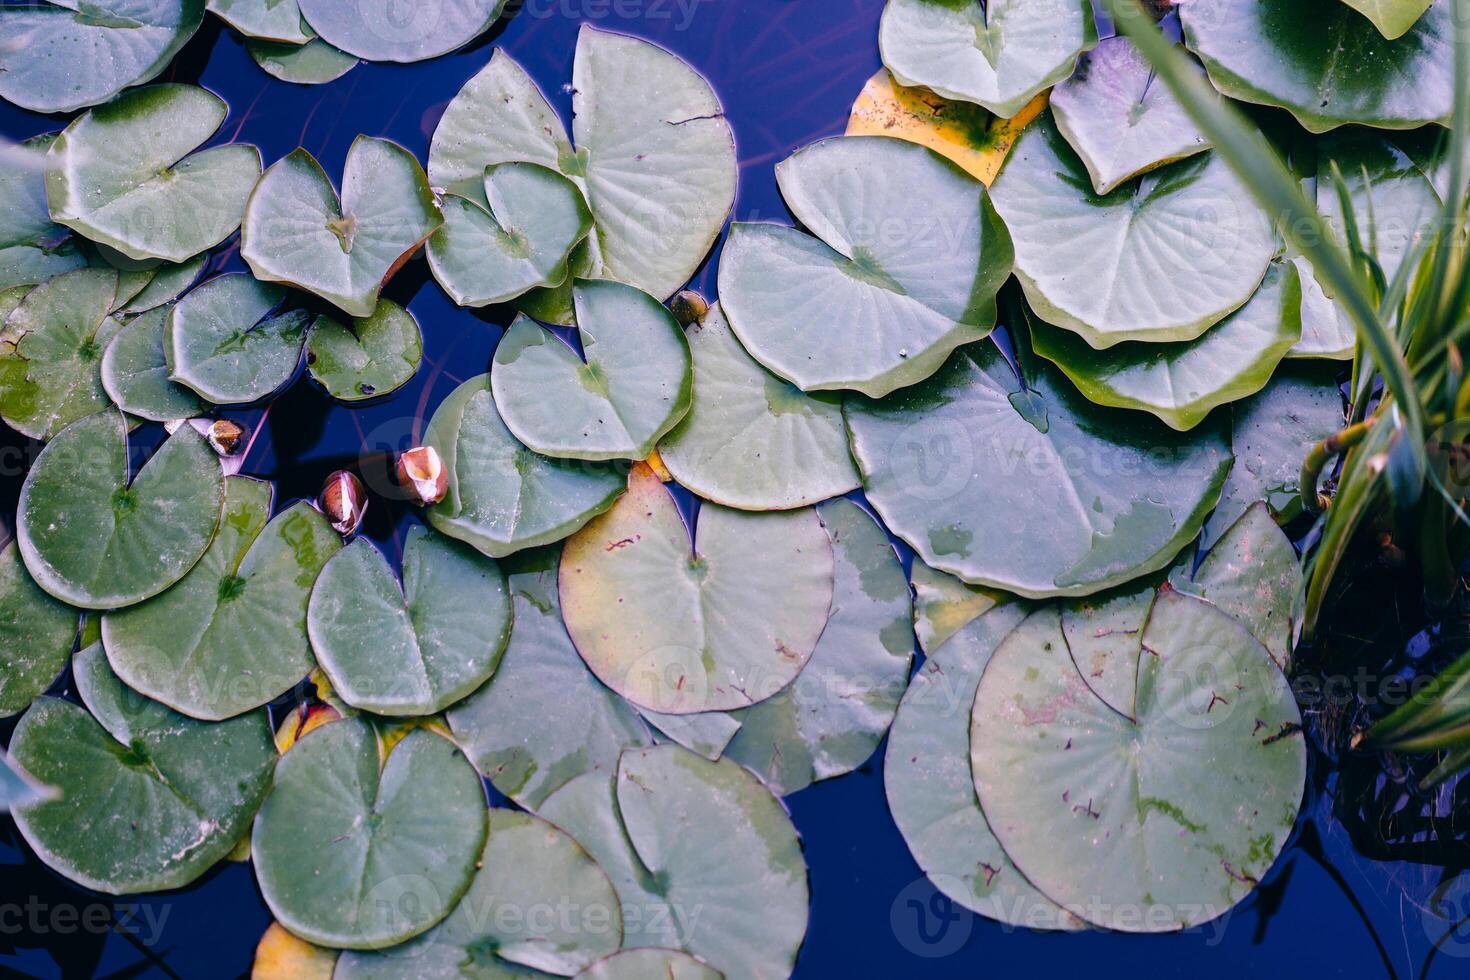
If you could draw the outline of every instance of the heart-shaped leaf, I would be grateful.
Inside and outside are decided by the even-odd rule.
[[[131,416],[162,422],[193,417],[203,412],[203,405],[193,391],[171,380],[165,352],[165,331],[171,307],[161,306],[135,317],[119,328],[105,349],[101,364],[101,382],[107,394],[118,407]]]
[[[563,617],[578,652],[601,681],[638,706],[672,714],[741,708],[770,697],[793,680],[808,661],[826,623],[833,596],[834,558],[829,540],[814,509],[755,515],[708,504],[701,508],[694,542],[669,492],[645,465],[630,473],[627,495],[568,541],[561,559],[560,584]]]
[[[357,318],[373,314],[381,286],[443,222],[420,163],[406,149],[388,140],[359,135],[347,153],[340,197],[318,162],[307,150],[298,148],[268,168],[250,196],[241,228],[241,254],[258,280],[287,283],[320,296]]]
[[[517,319],[496,348],[491,374],[492,391],[501,416],[513,436],[533,450],[549,457],[593,460],[646,458],[657,443],[687,412],[691,401],[691,358],[688,342],[674,317],[657,300],[636,288],[608,280],[577,280],[573,293],[582,357],[554,334],[523,316]]]
[[[359,64],[359,59],[336,48],[319,38],[314,38],[301,45],[259,40],[247,40],[246,48],[252,58],[265,72],[282,81],[305,85],[325,84],[341,77]]]
[[[55,276],[87,265],[87,257],[79,250],[70,229],[52,222],[46,202],[44,171],[46,155],[56,134],[46,134],[0,149],[0,237],[0,289],[43,282]]]
[[[243,835],[269,786],[276,754],[266,713],[259,711],[221,723],[200,722],[182,716],[127,689],[109,670],[100,644],[93,644],[74,657],[74,681],[86,707],[52,697],[39,698],[21,719],[9,745],[13,759],[41,781],[57,788],[58,798],[15,812],[16,824],[36,855],[52,869],[82,886],[111,894],[154,892],[186,886],[227,855]]]
[[[422,336],[417,322],[411,313],[389,300],[380,299],[372,316],[353,319],[350,329],[327,317],[319,317],[313,323],[306,342],[306,357],[309,374],[339,401],[354,402],[389,394],[408,382],[417,373],[422,357]]]
[[[218,276],[192,291],[171,310],[165,330],[165,350],[171,380],[188,387],[204,399],[217,404],[241,404],[262,400],[285,386],[297,372],[311,317],[304,310],[281,310],[287,294],[281,289],[240,273]]]
[[[992,609],[1006,598],[1003,594],[978,586],[970,585],[953,576],[937,571],[916,557],[911,565],[910,582],[914,595],[914,629],[921,650],[928,656],[933,653],[952,635]]]
[[[422,0],[405,8],[391,7],[377,0],[366,4],[344,3],[339,0],[299,0],[300,9],[312,28],[331,44],[362,59],[372,61],[413,62],[430,59],[462,47],[487,30],[499,16],[506,0]]]
[[[927,87],[943,97],[978,103],[1002,118],[1014,116],[1037,94],[1071,75],[1080,54],[1098,43],[1091,5],[1084,0],[888,0],[880,23],[879,44],[884,63],[902,85]]]
[[[297,0],[207,0],[207,9],[246,37],[297,45],[307,44],[315,35],[305,25]]]
[[[204,558],[174,587],[146,602],[103,616],[102,635],[111,666],[129,686],[189,716],[210,720],[228,718],[270,702],[304,678],[315,666],[306,628],[308,598],[317,575],[342,543],[321,512],[301,501],[271,518],[271,484],[240,477],[228,477],[223,521]]]
[[[1396,39],[1406,33],[1431,6],[1434,0],[1343,0],[1348,4],[1358,10],[1371,20],[1385,38]]]
[[[56,600],[38,587],[25,568],[13,541],[0,550],[0,719],[19,713],[50,686],[65,666],[76,638],[79,619],[78,611]]]
[[[58,598],[85,609],[109,609],[130,605],[157,594],[182,578],[204,554],[219,524],[224,495],[224,478],[218,458],[200,434],[187,425],[168,438],[130,483],[126,419],[117,411],[105,411],[77,421],[61,431],[38,456],[22,485],[17,514],[17,541],[28,571],[41,587]]]
[[[724,975],[691,955],[677,950],[653,948],[623,950],[594,964],[577,975],[577,980],[639,980],[654,976],[674,980],[724,980]]]
[[[1273,224],[1223,161],[1209,152],[1149,172],[1104,195],[1095,194],[1088,171],[1046,114],[1017,141],[993,186],[993,198],[1014,239],[1016,274],[1034,311],[1045,321],[1078,333],[1093,347],[1104,348],[1125,340],[1191,341],[1254,294],[1278,248]]]

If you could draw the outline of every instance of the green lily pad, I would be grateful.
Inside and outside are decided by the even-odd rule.
[[[649,468],[638,466],[629,477],[627,495],[566,543],[559,572],[563,617],[572,640],[594,675],[637,706],[671,714],[742,708],[768,698],[792,681],[808,661],[827,621],[833,595],[834,558],[831,545],[814,509],[756,515],[707,504],[701,508],[694,543],[672,497]]]
[[[267,169],[249,198],[241,228],[241,254],[258,280],[287,283],[322,297],[356,318],[373,315],[380,288],[400,265],[443,223],[440,212],[419,163],[408,150],[388,140],[359,135],[347,153],[340,197],[316,159],[299,147]]]
[[[174,587],[145,603],[103,615],[102,637],[112,667],[129,686],[189,716],[209,720],[228,718],[270,702],[307,676],[315,664],[307,634],[307,604],[315,578],[342,543],[323,515],[303,501],[270,518],[272,487],[267,483],[234,476],[227,478],[224,516],[218,533],[200,562]]]
[[[854,452],[869,499],[888,527],[912,546],[927,564],[969,582],[1033,597],[1091,594],[1165,566],[1198,533],[1233,462],[1223,421],[1209,421],[1184,435],[1145,415],[1098,409],[1040,363],[1025,389],[993,344],[963,350],[931,381],[878,403],[851,397],[844,406]]]
[[[1317,205],[1329,228],[1345,243],[1345,219],[1330,168],[1335,162],[1342,174],[1351,198],[1353,217],[1363,244],[1383,269],[1385,277],[1392,282],[1401,264],[1423,238],[1432,233],[1441,211],[1441,201],[1435,187],[1418,162],[1395,143],[1378,134],[1357,130],[1325,136],[1318,145]]]
[[[1167,344],[1128,342],[1098,352],[1078,335],[1038,321],[1032,323],[1032,349],[1061,368],[1088,399],[1102,405],[1148,411],[1176,430],[1188,430],[1199,424],[1217,406],[1245,398],[1260,390],[1301,334],[1302,291],[1296,266],[1288,263],[1272,263],[1259,290],[1240,308],[1195,340]]]
[[[332,980],[394,980],[405,977],[454,977],[469,973],[490,979],[572,975],[616,951],[622,942],[620,903],[608,877],[578,843],[561,830],[532,815],[501,808],[489,809],[489,831],[472,884],[453,912],[433,930],[402,945],[380,952],[345,952],[338,961]]]
[[[425,431],[424,442],[438,451],[447,472],[448,492],[443,500],[424,511],[429,523],[443,533],[467,542],[496,559],[520,550],[562,540],[612,505],[625,488],[625,478],[612,466],[556,460],[536,454],[517,441],[499,417],[491,392],[489,374],[466,380],[441,403]]]
[[[417,373],[422,357],[422,336],[417,322],[411,313],[389,300],[380,299],[371,317],[353,319],[350,329],[327,317],[319,317],[313,323],[306,342],[306,359],[309,373],[333,397],[346,403],[387,395],[403,386]]]
[[[94,643],[74,657],[74,680],[86,708],[51,696],[38,699],[21,719],[10,742],[11,757],[37,779],[58,789],[57,799],[14,812],[16,824],[36,855],[48,866],[82,886],[111,894],[153,892],[186,886],[226,856],[244,834],[270,784],[276,753],[266,712],[259,711],[221,723],[200,722],[182,716],[125,688],[108,668],[101,646]]]
[[[37,586],[26,570],[15,544],[11,542],[0,549],[0,718],[12,716],[24,710],[37,697],[46,691],[64,669],[77,636],[79,614],[77,610],[57,601]]]
[[[914,594],[914,628],[921,650],[929,656],[958,631],[1005,600],[1004,594],[982,587],[970,585],[955,577],[934,569],[915,556],[909,580]]]
[[[1432,5],[1433,0],[1343,0],[1348,4],[1358,10],[1371,20],[1385,38],[1395,39],[1407,32]]]
[[[742,728],[744,711],[738,710],[733,712],[713,711],[682,715],[660,713],[641,709],[640,714],[659,735],[712,761],[717,760],[724,754],[731,741]]]
[[[207,9],[246,37],[299,45],[309,42],[315,35],[305,26],[297,0],[207,0]]]
[[[46,202],[44,171],[46,154],[56,134],[46,134],[0,149],[0,248],[0,289],[43,282],[55,276],[88,265],[87,257],[79,250],[70,229],[52,222]]]
[[[119,328],[104,351],[101,364],[101,383],[107,395],[118,407],[131,416],[161,422],[193,417],[203,412],[204,406],[193,391],[171,380],[165,352],[166,326],[172,307],[162,306],[135,317]]]
[[[0,754],[0,813],[5,813],[57,797],[57,789],[46,786],[37,781],[4,754]]]
[[[1121,715],[1133,717],[1143,630],[1164,576],[1163,571],[1094,595],[1064,602],[1060,608],[1061,628],[1073,666],[1095,696]],[[1183,574],[1177,563],[1172,572]]]
[[[64,0],[0,6],[0,91],[0,98],[36,112],[61,113],[105,102],[126,87],[146,82],[161,73],[200,26],[205,12],[204,0]]]
[[[136,260],[161,259],[180,264],[228,238],[239,227],[246,200],[262,171],[259,150],[252,145],[233,143],[193,152],[216,133],[229,111],[224,101],[200,87],[170,83],[131,91],[78,117],[58,135],[49,152],[46,179],[47,196],[52,219]]]
[[[17,513],[17,541],[28,571],[43,589],[66,602],[87,609],[111,609],[133,604],[163,591],[183,577],[204,554],[219,524],[224,495],[224,479],[218,457],[199,433],[186,426],[167,439],[129,484],[128,423],[119,411],[104,411],[77,421],[61,431],[38,456],[22,485]]]
[[[1288,352],[1288,358],[1339,360],[1351,360],[1356,341],[1355,325],[1346,311],[1316,278],[1314,269],[1306,257],[1294,256],[1290,260],[1297,268],[1302,284],[1302,337]]]
[[[1086,166],[1097,195],[1106,195],[1124,182],[1163,165],[1209,150],[1211,145],[1164,83],[1156,78],[1151,67],[1129,38],[1118,36],[1102,40],[1095,49],[1081,58],[1076,73],[1056,86],[1049,99],[1055,124]]]
[[[341,77],[359,64],[359,59],[336,48],[319,38],[314,38],[301,45],[260,40],[248,40],[245,47],[253,60],[269,75],[285,82],[306,85],[325,84]]]
[[[594,964],[577,976],[576,980],[640,980],[655,976],[672,980],[723,980],[724,975],[691,955],[677,950],[653,948],[623,950]]]
[[[196,288],[172,308],[165,330],[165,352],[171,380],[187,387],[206,400],[216,404],[242,404],[262,400],[285,386],[297,373],[311,318],[304,310],[280,310],[286,298],[285,290],[238,273],[219,276]]]
[[[1199,599],[1166,590],[1155,600],[1140,642],[1150,655],[1138,657],[1135,717],[1123,716],[1094,695],[1074,668],[1055,608],[1034,613],[999,645],[981,677],[972,718],[971,768],[985,817],[1009,858],[1046,896],[1092,924],[1124,931],[1172,931],[1194,926],[1224,914],[1252,891],[1282,849],[1296,819],[1304,787],[1306,755],[1298,710],[1286,679],[1259,641],[1231,617]]]
[[[687,413],[691,399],[691,358],[689,345],[677,321],[657,300],[633,287],[608,280],[579,280],[572,291],[583,357],[549,331],[521,315],[496,347],[491,373],[492,391],[503,421],[517,439],[538,453],[559,458],[598,460],[647,458],[658,441]]]
[[[203,253],[181,263],[168,263],[160,265],[151,276],[145,285],[113,311],[128,315],[136,315],[151,311],[172,303],[192,287],[197,280],[206,263],[208,256]],[[121,298],[122,287],[120,283],[119,293]]]
[[[500,14],[506,0],[438,0],[400,8],[380,3],[348,4],[335,0],[299,0],[301,11],[312,28],[331,44],[360,58],[371,61],[414,62],[430,59],[462,47],[490,28]]]
[[[613,773],[622,749],[650,745],[649,733],[631,706],[605,687],[590,673],[572,644],[561,621],[557,584],[558,550],[542,549],[518,554],[505,563],[515,616],[509,642],[494,674],[482,688],[447,711],[447,721],[469,758],[500,792],[528,809],[538,810],[547,797],[577,776],[592,772]]]
[[[955,347],[985,337],[995,325],[995,293],[1011,273],[1012,247],[983,184],[929,148],[886,136],[824,139],[797,152],[776,168],[784,199],[798,221],[814,234],[771,223],[733,223],[722,253],[718,278],[722,307],[736,335],[757,361],[803,390],[855,389],[876,398],[932,375]]]
[[[1233,99],[1285,108],[1309,131],[1319,133],[1353,122],[1385,129],[1411,129],[1433,122],[1448,122],[1452,106],[1454,28],[1449,0],[1435,0],[1413,27],[1396,39],[1388,41],[1364,15],[1342,0],[1193,0],[1179,9],[1187,45],[1201,58],[1216,88]]]
[[[884,64],[903,86],[923,86],[942,96],[980,104],[997,116],[1008,118],[1017,114],[1034,96],[1071,75],[1080,55],[1098,43],[1091,5],[1085,0],[888,0],[880,24],[879,44]]]
[[[349,718],[322,725],[299,740],[277,763],[273,788],[257,815],[250,840],[257,881],[266,903],[282,926],[309,943],[346,949],[381,949],[422,934],[446,918],[470,886],[487,834],[486,804],[479,777],[452,742],[423,728],[410,731],[381,762],[378,740],[367,721]]]
[[[1255,294],[1278,247],[1272,222],[1222,160],[1208,152],[1156,169],[1104,195],[1096,194],[1086,168],[1047,115],[1042,115],[1017,140],[992,188],[995,206],[1010,229],[1015,245],[1015,272],[1033,309],[1045,321],[1080,334],[1092,347],[1104,348],[1126,340],[1181,341],[1194,339]]]

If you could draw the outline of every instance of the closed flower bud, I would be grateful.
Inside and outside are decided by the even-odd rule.
[[[397,462],[397,478],[400,485],[410,493],[412,499],[425,506],[434,504],[443,499],[447,492],[447,472],[437,451],[432,446],[418,446],[399,454]]]
[[[206,437],[212,448],[221,456],[232,456],[241,448],[246,431],[242,426],[228,419],[220,419],[213,422],[209,427]]]
[[[326,516],[334,529],[345,537],[350,537],[356,533],[364,517],[367,506],[367,492],[361,481],[351,472],[340,470],[328,476],[318,499],[319,507]]]

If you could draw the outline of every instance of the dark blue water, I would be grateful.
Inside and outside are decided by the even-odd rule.
[[[1470,913],[1470,877],[1455,878],[1466,856],[1436,841],[1465,835],[1434,816],[1466,803],[1405,798],[1379,806],[1383,782],[1371,767],[1343,775],[1318,757],[1299,834],[1257,893],[1225,919],[1183,936],[1135,937],[1100,934],[1057,936],[1009,930],[956,909],[927,885],[889,817],[881,783],[881,751],[862,771],[804,790],[788,801],[811,869],[812,917],[797,977],[1001,977],[1062,975],[1140,977],[1392,976],[1445,978],[1470,975],[1470,937],[1460,934],[1433,950],[1448,923],[1421,910],[1446,879],[1445,898]],[[358,133],[395,139],[422,158],[444,105],[499,45],[515,55],[568,117],[571,60],[580,22],[646,37],[672,49],[708,76],[719,91],[736,134],[741,165],[737,218],[789,220],[771,173],[773,165],[802,144],[843,131],[849,104],[879,64],[876,39],[882,0],[527,0],[511,19],[467,51],[414,66],[362,65],[327,87],[297,87],[273,80],[254,66],[237,37],[210,20],[165,77],[204,85],[229,101],[231,114],[217,139],[257,143],[267,164],[302,144],[336,175]],[[184,891],[119,902],[75,888],[30,857],[8,819],[0,822],[0,973],[44,977],[232,976],[248,972],[255,943],[270,920],[247,865],[225,866]],[[258,433],[245,459],[245,473],[277,481],[277,502],[314,495],[327,473],[348,465],[380,487],[384,454],[413,445],[436,405],[459,381],[484,371],[509,314],[455,308],[416,260],[394,279],[385,294],[410,309],[423,327],[426,356],[417,378],[385,401],[353,409],[339,407],[304,381],[266,408],[233,413]],[[395,555],[411,512],[377,497],[364,530]],[[0,439],[0,506],[9,525],[20,478],[13,463],[35,449],[9,435]],[[17,139],[58,128],[62,122],[0,106],[0,135]],[[209,272],[245,269],[232,246],[212,261]],[[701,270],[694,285],[712,296],[717,254]]]

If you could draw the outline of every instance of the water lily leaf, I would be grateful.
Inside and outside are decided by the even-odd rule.
[[[1348,4],[1361,12],[1372,21],[1386,39],[1396,39],[1408,31],[1429,8],[1434,0],[1344,0]]]
[[[378,1],[366,4],[345,4],[337,0],[299,0],[301,11],[312,28],[331,44],[360,58],[371,61],[414,62],[430,59],[464,46],[488,29],[499,16],[506,0],[431,0],[400,9]]]
[[[57,797],[57,791],[54,787],[45,786],[37,781],[4,754],[0,752],[0,813],[5,813]]]
[[[640,709],[640,714],[660,735],[712,761],[720,758],[743,724],[743,709],[732,712],[712,711],[681,715],[663,713]]]
[[[149,278],[145,286],[127,298],[114,312],[130,315],[142,314],[174,302],[195,284],[209,256],[203,253],[181,263],[166,263],[159,266]],[[121,299],[122,287],[120,282],[119,293]]]
[[[465,187],[461,193],[448,193],[440,200],[445,222],[428,241],[427,254],[433,275],[458,305],[476,307],[513,300],[534,288],[559,286],[569,278],[568,265],[572,252],[592,229],[592,216],[578,186],[558,172],[535,162],[504,162],[485,168],[482,185]]]
[[[1223,418],[1178,435],[1145,414],[1101,411],[1040,363],[1025,389],[992,344],[963,350],[930,382],[879,402],[850,397],[844,407],[854,452],[869,499],[888,527],[912,546],[928,565],[971,582],[1032,597],[1091,594],[1166,565],[1196,534],[1216,500],[1232,461]]]
[[[1138,665],[1144,628],[1161,584],[1166,577],[1161,571],[1141,579],[1094,595],[1064,602],[1060,608],[1061,627],[1073,665],[1083,681],[1096,697],[1122,715],[1133,717],[1137,683]],[[1187,570],[1177,563],[1170,571],[1187,579]]]
[[[201,397],[216,404],[241,404],[261,400],[282,388],[296,375],[311,316],[301,310],[281,311],[286,291],[241,273],[218,276],[195,289],[173,307],[165,327],[165,350],[171,380],[189,388]]]
[[[1364,246],[1382,268],[1385,276],[1391,282],[1403,261],[1424,236],[1431,234],[1441,211],[1441,198],[1419,163],[1395,143],[1377,134],[1359,130],[1332,134],[1322,139],[1318,148],[1317,205],[1329,228],[1346,243],[1345,220],[1330,168],[1335,164],[1340,169],[1349,193],[1355,223]]]
[[[1290,260],[1296,267],[1301,280],[1303,293],[1301,314],[1302,324],[1302,337],[1288,352],[1288,358],[1339,360],[1351,360],[1355,348],[1356,336],[1354,324],[1346,311],[1316,278],[1314,269],[1306,257],[1294,256]]]
[[[46,202],[44,173],[46,154],[56,134],[47,134],[0,148],[0,218],[0,289],[43,282],[55,276],[88,265],[87,257],[79,250],[70,229],[52,222]]]
[[[1047,896],[1094,924],[1123,931],[1173,931],[1221,916],[1252,891],[1279,853],[1295,821],[1304,785],[1306,760],[1299,713],[1286,679],[1260,643],[1240,624],[1208,603],[1168,590],[1156,598],[1143,634],[1133,719],[1118,713],[1091,693],[1071,662],[1055,608],[1035,613],[1000,644],[981,677],[972,718],[971,764],[981,806],[1011,861]],[[1018,770],[1036,777],[1016,780]]]
[[[1209,152],[1149,172],[1104,195],[1096,195],[1085,167],[1046,114],[1018,139],[993,187],[995,206],[1010,229],[1015,245],[1015,270],[1033,310],[1047,322],[1078,333],[1093,347],[1104,348],[1125,340],[1190,341],[1245,302],[1256,290],[1278,248],[1273,224],[1222,160]]]
[[[1037,94],[1072,74],[1079,55],[1098,43],[1091,5],[1083,0],[888,0],[880,24],[879,43],[883,62],[903,86],[924,86],[945,97],[978,103],[1002,118],[1014,116]]]
[[[730,507],[749,510],[786,510],[844,494],[860,485],[860,478],[849,454],[837,395],[817,393],[808,394],[766,370],[746,352],[734,335],[718,304],[686,332],[693,363],[693,399],[687,414],[659,445],[659,455],[675,480],[703,498]]]
[[[1128,342],[1098,352],[1077,334],[1038,321],[1032,323],[1032,349],[1061,368],[1088,399],[1102,405],[1148,411],[1176,430],[1188,430],[1199,424],[1215,407],[1250,396],[1261,389],[1301,334],[1302,293],[1297,267],[1288,263],[1272,263],[1258,291],[1240,308],[1195,340],[1164,344]]]
[[[160,73],[201,25],[205,10],[205,0],[55,0],[0,7],[0,98],[36,112],[61,113],[105,102],[124,88],[148,81]]]
[[[37,586],[26,570],[15,544],[11,542],[0,549],[0,719],[19,713],[48,688],[65,667],[77,635],[79,614],[77,610],[57,601]]]
[[[99,373],[103,352],[121,324],[109,316],[118,283],[117,273],[104,269],[81,269],[60,275],[30,290],[5,320],[0,332],[0,414],[11,427],[33,439],[48,440],[74,421],[107,408],[110,403]]]
[[[306,345],[306,357],[309,374],[337,400],[350,402],[383,396],[400,388],[416,374],[422,358],[422,336],[417,322],[411,313],[389,300],[380,299],[371,317],[353,319],[351,329],[328,317],[318,317],[311,326]]]
[[[691,955],[677,950],[653,948],[623,950],[594,964],[577,976],[577,980],[642,980],[647,977],[656,976],[673,980],[723,980],[724,975]]]
[[[251,980],[332,980],[333,972],[339,956],[339,951],[312,945],[286,931],[279,923],[272,921],[257,946],[251,972]]]
[[[186,886],[227,855],[246,830],[269,786],[276,755],[266,714],[261,710],[218,724],[188,719],[125,688],[109,669],[100,644],[93,644],[76,655],[73,666],[76,685],[87,708],[49,696],[38,699],[20,720],[10,744],[12,759],[60,794],[56,799],[15,812],[16,824],[36,855],[50,867],[81,886],[112,894],[152,892]]]
[[[452,731],[477,769],[491,780],[496,789],[527,809],[538,810],[547,797],[577,776],[592,772],[613,773],[622,749],[650,745],[649,733],[630,705],[598,682],[580,659],[561,621],[557,583],[558,551],[552,548],[518,554],[505,563],[514,610],[513,626],[507,648],[492,678],[479,690],[446,713]]]
[[[425,511],[428,522],[441,532],[467,542],[497,559],[516,551],[562,540],[609,507],[625,488],[624,477],[608,464],[574,463],[540,456],[518,442],[500,419],[491,392],[489,374],[466,380],[443,401],[430,422],[423,440],[440,454],[449,479],[446,498]]]
[[[536,816],[502,808],[489,809],[489,830],[472,884],[453,912],[434,929],[402,945],[379,952],[345,952],[339,961],[333,980],[392,980],[406,976],[451,977],[471,972],[478,977],[496,978],[568,976],[615,952],[622,942],[620,902],[608,877],[575,839]]]
[[[130,483],[126,419],[117,411],[105,411],[77,421],[61,431],[38,456],[22,485],[17,514],[17,541],[28,571],[43,589],[66,602],[87,609],[111,609],[133,604],[163,591],[183,577],[204,554],[219,524],[224,494],[224,478],[217,455],[198,432],[186,426],[167,439]]]
[[[913,562],[909,580],[914,594],[914,628],[921,650],[929,656],[955,633],[1005,600],[1004,594],[982,587],[970,585],[957,578],[934,569],[916,557]]]
[[[834,558],[829,540],[814,509],[754,515],[706,503],[701,509],[693,543],[670,493],[646,465],[632,471],[625,496],[566,543],[559,572],[563,619],[580,655],[603,682],[636,705],[670,714],[741,708],[770,697],[793,680],[808,661],[826,623],[833,596]]]
[[[103,642],[114,670],[129,686],[189,716],[209,720],[228,718],[272,701],[305,677],[315,665],[306,632],[307,602],[316,576],[342,543],[323,515],[303,501],[270,518],[272,491],[270,484],[241,477],[228,477],[223,522],[203,559],[174,587],[145,603],[103,615]]]
[[[809,890],[799,839],[782,804],[754,776],[729,759],[712,762],[675,745],[625,750],[614,779],[587,773],[548,798],[540,814],[576,838],[607,872],[622,902],[625,948],[660,947],[683,949],[731,976],[780,977],[789,975],[806,928]]]
[[[295,45],[306,44],[315,36],[304,23],[297,0],[207,0],[207,9],[248,38],[255,38]]]
[[[359,63],[359,59],[336,48],[319,38],[314,38],[301,45],[259,40],[247,40],[246,48],[251,57],[265,72],[282,81],[305,85],[325,84],[343,76]]]
[[[656,444],[688,411],[691,399],[691,358],[689,345],[677,321],[657,300],[633,287],[608,280],[578,280],[573,293],[583,357],[548,330],[521,316],[496,347],[491,373],[492,392],[503,421],[515,437],[537,453],[560,458],[597,460],[647,458]]]
[[[369,722],[349,717],[323,726],[301,739],[278,761],[273,788],[256,817],[251,838],[257,882],[267,905],[285,928],[312,943],[346,949],[380,949],[420,935],[447,917],[471,884],[487,831],[485,799],[478,775],[451,741],[420,727],[411,731],[380,761],[378,741]]]
[[[162,306],[132,318],[118,329],[104,351],[101,364],[101,383],[108,397],[120,408],[131,416],[161,422],[194,417],[202,412],[204,406],[194,392],[171,380],[163,342],[171,306]]]
[[[373,315],[381,285],[443,222],[421,166],[409,151],[388,140],[359,135],[347,153],[340,197],[316,159],[299,147],[267,169],[249,198],[241,228],[241,254],[258,280],[287,283],[320,296],[357,318]]]
[[[1207,150],[1211,145],[1164,83],[1155,79],[1152,68],[1130,39],[1120,36],[1105,39],[1080,60],[1076,73],[1056,86],[1050,99],[1055,125],[1085,164],[1097,194],[1105,195],[1126,181],[1166,163],[1174,162]]]
[[[260,153],[254,145],[230,143],[193,153],[216,132],[228,113],[226,102],[200,87],[169,83],[138,89],[81,115],[57,136],[48,154],[46,185],[51,218],[133,259],[162,259],[179,264],[222,242],[239,227],[246,200],[261,172]]]
[[[1360,12],[1341,0],[1193,0],[1179,9],[1187,45],[1202,59],[1216,88],[1233,99],[1285,108],[1309,131],[1319,133],[1353,122],[1385,129],[1409,129],[1449,119],[1453,97],[1453,24],[1449,0],[1435,0],[1413,26],[1397,39],[1388,40]]]

